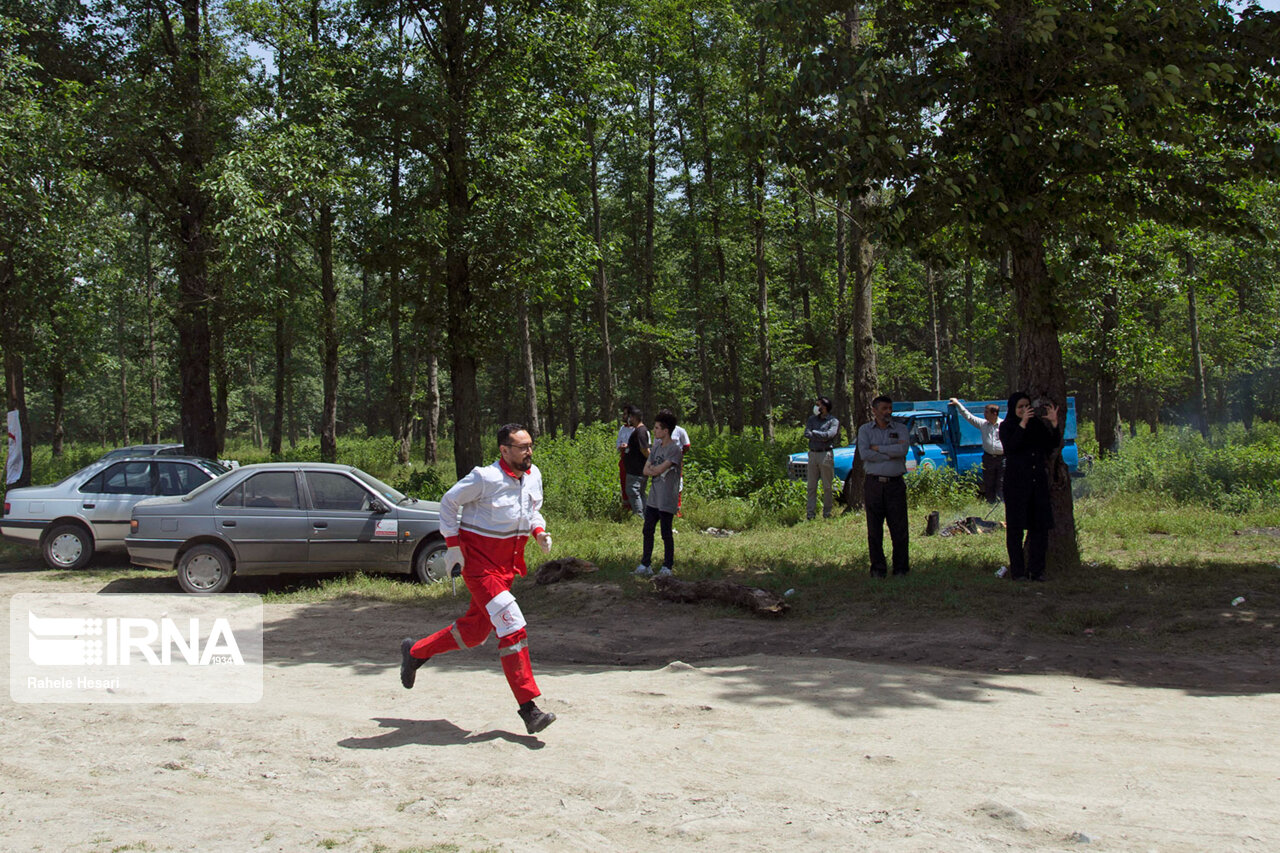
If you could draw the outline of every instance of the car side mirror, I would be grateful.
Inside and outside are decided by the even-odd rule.
[[[384,514],[388,512],[389,508],[386,504],[378,500],[374,500],[371,505],[371,511],[378,514]]]

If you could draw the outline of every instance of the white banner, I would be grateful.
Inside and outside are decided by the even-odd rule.
[[[8,411],[7,419],[8,435],[8,453],[6,465],[6,485],[16,483],[23,476],[23,461],[22,438],[19,414],[18,410]]]

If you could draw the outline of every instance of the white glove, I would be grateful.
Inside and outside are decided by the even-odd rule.
[[[545,554],[549,554],[552,549],[552,539],[549,533],[544,530],[536,536],[539,545],[544,553]]]
[[[446,569],[451,575],[455,566],[460,569],[465,566],[465,560],[461,547],[454,546],[447,549],[445,556]]]

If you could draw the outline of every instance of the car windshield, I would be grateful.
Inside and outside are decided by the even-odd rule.
[[[363,471],[353,468],[352,473],[373,489],[381,496],[395,504],[399,504],[406,499],[406,495],[402,493]]]
[[[226,473],[232,469],[218,462],[211,460],[203,460],[203,466],[216,477]]]

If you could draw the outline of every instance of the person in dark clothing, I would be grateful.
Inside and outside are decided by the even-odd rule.
[[[999,427],[999,436],[1004,452],[1004,491],[1009,577],[1014,580],[1030,579],[1034,581],[1043,581],[1049,530],[1053,527],[1048,460],[1061,443],[1062,435],[1059,425],[1059,409],[1052,403],[1047,403],[1042,416],[1038,416],[1029,396],[1023,392],[1015,392],[1008,400],[1007,416]]]

